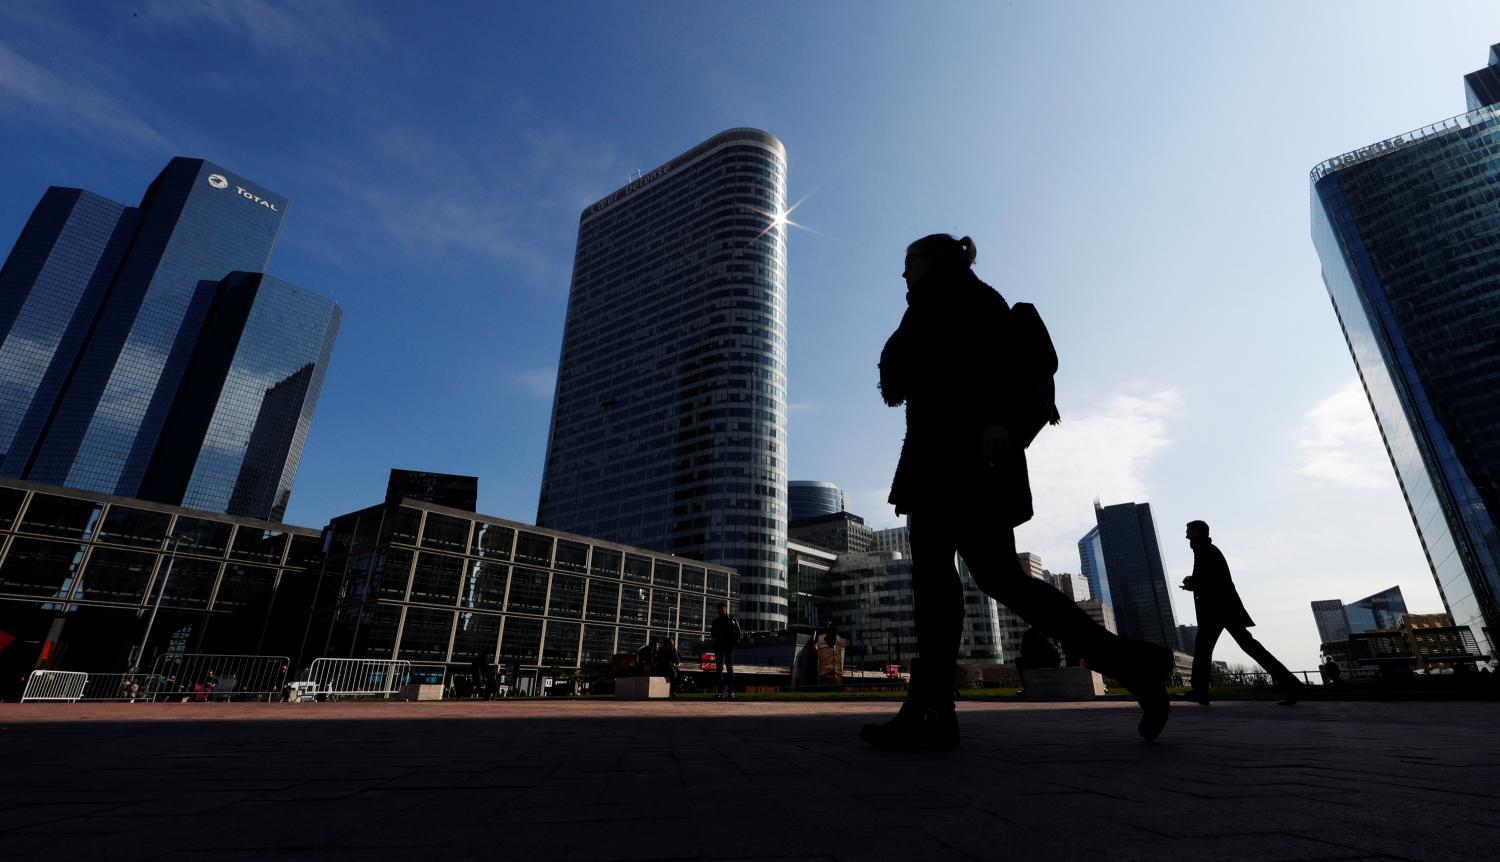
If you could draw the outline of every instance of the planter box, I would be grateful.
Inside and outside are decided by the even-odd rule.
[[[1101,674],[1081,667],[1061,667],[1057,668],[1028,669],[1023,672],[1023,695],[1026,700],[1037,701],[1075,701],[1090,700],[1105,694],[1106,690]]]
[[[442,701],[444,692],[444,686],[440,684],[410,684],[402,687],[400,696],[403,701]]]
[[[615,682],[615,700],[634,700],[667,699],[670,695],[669,683],[664,677],[628,677],[618,678]]]

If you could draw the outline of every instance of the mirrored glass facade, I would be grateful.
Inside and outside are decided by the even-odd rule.
[[[1500,622],[1500,419],[1500,349],[1500,218],[1494,206],[1500,195],[1500,110],[1483,106],[1473,112],[1326,162],[1314,169],[1312,180],[1312,238],[1322,264],[1323,279],[1374,413],[1431,570],[1455,624],[1472,627],[1484,653],[1493,653],[1492,632]]]
[[[331,302],[262,276],[289,205],[286,199],[208,161],[175,157],[152,183],[139,207],[127,207],[79,190],[51,188],[33,213],[0,276],[0,475],[98,492],[275,519],[282,514],[337,325],[338,310]],[[206,380],[205,354],[219,357],[217,378]]]
[[[720,601],[732,601],[733,570],[449,508],[411,498],[338,517],[329,525],[330,549],[314,601],[307,656],[401,659],[428,665],[502,664],[507,678],[527,670],[607,669],[615,652],[634,653],[650,637],[674,637],[683,656],[696,654]]]
[[[18,639],[0,654],[0,698],[10,693],[4,688],[36,667],[97,672],[121,672],[145,632],[147,618],[158,601],[161,607],[140,663],[147,665],[164,650],[293,656],[301,646],[321,555],[320,531],[257,520],[212,515],[171,506],[9,479],[0,480],[0,630]],[[179,537],[174,555],[169,536]]]
[[[786,150],[774,136],[752,129],[727,130],[587,208],[581,217],[538,514],[541,525],[720,564],[739,571],[740,621],[749,629],[780,629],[786,625],[786,227],[776,218],[786,207]]]
[[[795,522],[826,515],[831,515],[848,510],[847,498],[842,489],[832,483],[819,481],[793,480],[788,483],[788,522]]]
[[[1109,506],[1095,506],[1099,546],[1108,583],[1108,593],[1119,633],[1175,650],[1180,648],[1174,611],[1170,599],[1170,588],[1160,550],[1160,541],[1149,504],[1125,503]]]

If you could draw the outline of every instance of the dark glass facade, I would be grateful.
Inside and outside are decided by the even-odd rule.
[[[1159,538],[1149,504],[1124,503],[1110,506],[1095,506],[1099,542],[1109,589],[1110,602],[1120,634],[1154,643],[1174,650],[1180,648],[1174,612],[1170,600],[1170,588],[1161,555]]]
[[[8,479],[0,481],[0,629],[18,640],[0,653],[0,698],[16,694],[6,688],[36,667],[97,672],[123,672],[159,598],[160,610],[140,662],[146,667],[163,650],[294,656],[301,644],[321,556],[320,531],[257,520],[220,516],[142,501]],[[182,539],[173,556],[167,539],[174,534]]]
[[[1493,653],[1492,632],[1500,623],[1500,441],[1500,348],[1500,219],[1494,204],[1500,197],[1500,110],[1484,108],[1325,162],[1312,171],[1312,235],[1329,295],[1379,426],[1431,570],[1455,625],[1473,627],[1483,652]]]
[[[284,515],[342,315],[336,303],[260,273],[232,273],[221,282],[140,489],[140,497],[212,511],[277,520]]]
[[[723,132],[587,208],[581,217],[538,513],[538,524],[733,567],[740,573],[740,619],[749,629],[780,629],[787,624],[786,537],[786,227],[777,217],[786,207],[785,147],[772,135],[748,128]]]
[[[792,480],[788,484],[788,522],[795,522],[827,515],[832,515],[848,510],[847,499],[842,489],[832,483],[817,481]]]
[[[329,552],[314,602],[307,656],[399,659],[429,665],[499,664],[520,677],[541,669],[606,669],[615,652],[635,653],[650,637],[674,637],[683,655],[689,657],[705,638],[718,602],[730,600],[735,578],[733,571],[675,557],[409,499],[400,504],[384,504],[336,518],[328,526]]]
[[[77,190],[51,188],[35,211],[0,275],[0,442],[5,450],[0,475],[135,498],[150,486],[152,499],[225,511],[229,509],[256,517],[281,516],[339,315],[332,303],[257,274],[266,267],[289,201],[213,163],[176,157],[151,184],[140,207],[132,209]],[[204,446],[237,445],[241,450],[228,458],[247,469],[225,479],[218,473],[229,466],[206,449],[162,445],[169,432],[180,440],[184,413],[207,418],[217,436],[207,438]],[[224,342],[243,349],[224,358],[217,384],[206,384],[197,361],[204,351],[224,353]],[[187,389],[204,403],[191,403],[178,396]],[[158,490],[167,484],[179,490],[165,497]]]

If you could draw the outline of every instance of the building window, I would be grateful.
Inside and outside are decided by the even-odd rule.
[[[552,566],[552,547],[553,541],[551,537],[530,533],[522,531],[519,535],[516,548],[516,561],[547,567]]]
[[[276,569],[230,563],[224,567],[223,577],[214,601],[214,610],[235,612],[252,616],[265,614],[268,610],[277,574]]]
[[[553,574],[551,590],[548,606],[550,615],[577,619],[582,616],[584,596],[583,592],[585,579],[581,576],[558,574]]]
[[[9,551],[0,567],[0,592],[64,599],[71,589],[85,550],[85,546],[18,537],[12,540]]]
[[[229,557],[233,559],[272,564],[280,564],[286,546],[287,536],[286,532],[266,530],[242,525],[236,531]]]
[[[519,617],[507,617],[501,643],[501,658],[506,661],[530,665],[537,663],[541,637],[542,620]]]
[[[675,589],[680,585],[678,564],[661,560],[656,560],[653,577],[653,586]]]
[[[162,593],[161,603],[165,606],[196,609],[206,609],[221,566],[219,562],[179,556],[174,560],[163,562],[159,569],[158,584],[152,591]]]
[[[569,667],[578,665],[578,643],[581,626],[577,623],[554,621],[547,622],[546,640],[542,663],[546,665],[555,665]]]
[[[589,581],[586,614],[586,618],[591,621],[600,622],[615,622],[621,586],[617,583],[594,578]]]
[[[479,560],[471,561],[468,575],[463,586],[460,603],[462,607],[497,610],[503,610],[508,572],[508,566],[501,563]]]
[[[382,530],[382,540],[404,544],[416,544],[421,515],[419,511],[410,507],[400,506],[386,516]]]
[[[75,599],[139,604],[143,597],[158,559],[156,554],[143,553],[96,547],[90,556],[75,593]]]
[[[19,526],[19,531],[82,540],[89,539],[99,518],[101,506],[95,502],[38,493],[34,495]]]
[[[627,554],[624,563],[624,580],[633,583],[649,584],[651,577],[651,559],[633,554]]]
[[[171,514],[119,505],[111,505],[106,513],[97,537],[97,541],[148,548],[160,548],[167,534],[171,519]]]
[[[172,533],[181,539],[178,547],[180,553],[189,553],[204,556],[222,557],[227,550],[233,525],[227,523],[184,516],[178,516]]]
[[[474,531],[472,553],[477,556],[499,559],[510,559],[514,533],[511,528],[483,522],[478,522]]]
[[[577,572],[586,572],[587,564],[588,546],[581,543],[558,539],[556,547],[556,555],[554,569]]]
[[[435,604],[452,605],[457,601],[464,562],[464,558],[423,551],[418,554],[410,592],[410,601]]]
[[[401,635],[398,659],[411,661],[446,661],[454,614],[447,610],[431,608],[409,607],[406,611],[406,616]]]
[[[466,612],[460,612],[457,619],[452,650],[452,662],[467,662],[480,661],[490,665],[494,660],[499,641],[501,616]]]
[[[590,563],[590,572],[597,576],[619,579],[622,557],[620,552],[595,546],[592,551]]]
[[[471,522],[465,519],[429,512],[423,529],[422,546],[460,553],[468,546],[469,528]]]
[[[507,611],[535,614],[539,616],[544,613],[548,576],[548,572],[518,567],[512,569],[510,588],[507,601]]]

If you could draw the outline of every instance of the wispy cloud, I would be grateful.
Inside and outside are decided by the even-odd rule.
[[[1299,475],[1335,485],[1358,489],[1377,489],[1390,487],[1394,481],[1394,475],[1377,426],[1361,383],[1357,379],[1317,405],[1305,415],[1297,434],[1297,444],[1302,454],[1302,464],[1297,471]]]
[[[385,43],[385,32],[376,22],[360,13],[358,6],[339,2],[307,0],[291,4],[260,0],[198,0],[194,2],[176,2],[151,3],[143,13],[152,20],[184,27],[204,26],[244,38],[260,50],[304,56],[327,54],[346,48]]]
[[[512,371],[507,374],[508,378],[533,395],[539,397],[551,398],[554,394],[557,372],[556,367],[541,368]]]
[[[172,151],[172,146],[162,134],[120,98],[97,84],[80,79],[60,75],[28,59],[4,43],[0,41],[0,105],[74,133],[85,135],[103,143],[129,150]]]
[[[1041,554],[1048,568],[1061,571],[1077,571],[1076,541],[1095,524],[1091,503],[1096,497],[1107,503],[1148,501],[1150,491],[1144,475],[1155,457],[1172,444],[1168,425],[1181,408],[1181,398],[1175,390],[1165,389],[1144,394],[1118,393],[1093,412],[1075,417],[1066,417],[1061,425],[1045,429],[1028,452],[1028,457],[1036,518],[1018,530],[1018,541],[1024,549]]]

